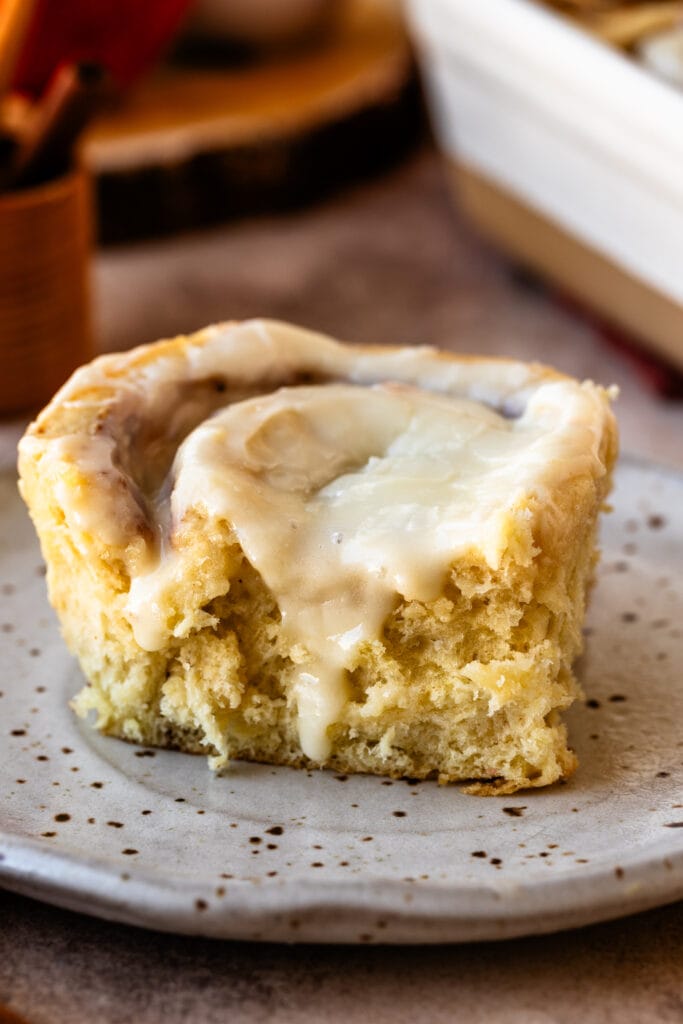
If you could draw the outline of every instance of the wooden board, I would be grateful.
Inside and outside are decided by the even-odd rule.
[[[387,0],[348,0],[333,29],[313,47],[236,66],[200,68],[168,64],[139,87],[120,108],[99,121],[84,139],[83,158],[95,176],[100,210],[100,237],[110,242],[186,229],[237,216],[294,207],[322,196],[335,187],[387,166],[411,145],[420,131],[420,105],[411,52],[395,5]]]

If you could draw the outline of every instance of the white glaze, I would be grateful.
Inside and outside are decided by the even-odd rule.
[[[92,401],[92,388],[123,376],[122,398],[112,397],[111,428],[121,445],[132,394],[138,396],[138,416],[163,421],[170,381],[228,377],[227,408],[201,421],[179,447],[168,484],[154,502],[157,544],[133,564],[126,612],[139,645],[149,651],[165,648],[172,636],[163,594],[172,580],[192,578],[192,547],[173,547],[173,535],[193,509],[231,523],[246,556],[275,596],[298,667],[296,693],[302,749],[312,760],[325,761],[332,751],[328,733],[347,699],[346,673],[356,665],[363,644],[379,639],[386,617],[401,599],[429,602],[441,594],[448,569],[460,555],[474,550],[494,569],[498,567],[519,517],[529,517],[534,499],[542,500],[551,515],[553,489],[563,480],[579,474],[602,475],[600,448],[609,411],[603,390],[521,363],[449,358],[428,349],[381,350],[346,346],[286,325],[257,321],[213,329],[164,349],[102,359],[76,373],[55,402]],[[113,538],[111,519],[120,535],[123,503],[135,491],[116,499],[116,486],[101,495],[97,485],[122,476],[110,436],[55,439],[48,447],[49,458],[77,463],[86,483],[75,491],[63,486],[60,498],[73,527]],[[303,373],[340,382],[277,388],[277,383]],[[234,400],[258,382],[266,393],[258,397]],[[157,542],[170,522],[175,524],[165,545]],[[93,502],[85,501],[91,481]]]
[[[175,461],[171,519],[180,524],[190,509],[198,508],[212,518],[231,522],[249,561],[259,572],[277,600],[286,634],[294,647],[304,648],[296,686],[301,747],[312,760],[324,761],[332,751],[327,729],[337,721],[346,699],[345,673],[356,665],[362,644],[379,639],[386,617],[400,599],[428,602],[440,596],[450,564],[467,550],[478,549],[492,568],[498,568],[515,516],[532,514],[523,502],[550,489],[556,476],[592,470],[598,443],[578,427],[585,395],[560,382],[541,386],[520,419],[506,419],[480,403],[437,395],[404,385],[376,385],[370,389],[349,385],[285,388],[270,395],[234,405],[200,425],[183,444]],[[129,610],[138,643],[153,650],[164,646],[167,637],[162,598],[169,571],[181,577],[192,571],[191,556],[178,552],[161,561],[156,571],[133,580]]]

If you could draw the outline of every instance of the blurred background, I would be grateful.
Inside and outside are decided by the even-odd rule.
[[[0,471],[14,472],[17,441],[30,417],[79,363],[95,355],[195,330],[213,321],[254,316],[285,318],[353,342],[436,344],[455,351],[535,359],[621,389],[617,407],[624,452],[683,467],[683,1],[539,0],[219,0],[0,0]],[[7,896],[7,979],[0,1003],[14,997],[34,1020],[126,1020],[163,1011],[169,1019],[186,1019],[194,1000],[206,1009],[206,1019],[266,1019],[270,1012],[322,1020],[363,991],[362,1013],[378,1019],[453,1019],[530,1021],[575,1019],[579,1004],[586,1020],[653,1020],[680,1020],[680,909],[674,908],[568,936],[544,937],[496,947],[387,950],[224,946],[130,931]]]
[[[683,371],[683,79],[683,2],[616,3],[611,0],[487,0],[486,5],[459,0],[97,0],[0,0],[0,358],[4,367],[0,395],[6,442],[77,365],[92,355],[198,329],[211,321],[260,315],[289,319],[351,341],[434,344],[461,351],[541,359],[576,375],[619,384],[624,447],[683,465],[679,444]]]

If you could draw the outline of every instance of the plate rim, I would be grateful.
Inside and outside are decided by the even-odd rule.
[[[235,879],[229,886],[230,897],[218,903],[212,898],[216,883],[170,880],[168,876],[152,877],[152,872],[136,871],[122,881],[120,862],[43,847],[37,840],[0,832],[0,882],[11,891],[88,915],[162,931],[218,938],[353,944],[356,940],[345,937],[350,921],[359,933],[383,915],[397,919],[392,931],[377,940],[390,944],[486,941],[549,933],[619,918],[683,899],[683,849],[663,854],[654,849],[648,857],[621,858],[619,876],[611,863],[599,863],[571,881],[559,874],[528,883],[502,883],[471,887],[429,882],[414,886],[396,879],[343,879],[320,882],[305,876],[257,884]],[[30,857],[30,870],[13,867],[13,854]],[[291,933],[287,923],[295,916],[301,936]],[[266,929],[270,935],[255,934],[254,929]],[[207,904],[199,914],[197,901]],[[422,934],[414,939],[416,925]],[[329,926],[330,914],[337,923]]]

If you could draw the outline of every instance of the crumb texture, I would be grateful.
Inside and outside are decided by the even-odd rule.
[[[245,380],[215,386],[215,367],[183,392],[187,365],[181,357],[193,339],[179,339],[120,357],[110,357],[96,381],[80,378],[80,404],[59,396],[29,430],[20,452],[21,489],[37,528],[48,568],[48,588],[68,645],[79,659],[88,683],[73,700],[78,715],[94,712],[99,730],[128,740],[207,754],[217,769],[236,757],[284,765],[325,764],[340,770],[453,781],[473,779],[472,791],[510,793],[522,787],[547,785],[572,773],[576,765],[560,715],[580,693],[571,666],[582,647],[581,629],[596,560],[597,518],[608,491],[617,438],[606,394],[594,386],[596,421],[589,426],[598,459],[553,480],[552,488],[531,488],[513,497],[500,521],[496,559],[477,545],[465,546],[444,570],[441,591],[431,600],[412,600],[398,595],[376,634],[357,644],[345,669],[343,698],[326,733],[330,751],[312,760],[301,743],[300,682],[308,651],[292,639],[276,595],[246,554],[234,523],[196,502],[170,530],[176,557],[157,594],[163,630],[157,643],[141,646],[129,613],[132,581],[146,570],[161,529],[151,511],[169,486],[169,472],[178,444],[217,407],[254,395],[258,385]],[[122,408],[121,392],[131,393],[130,378],[169,357],[176,364],[164,392],[184,395],[163,433],[153,398],[146,398],[149,416],[131,430],[141,412]],[[106,474],[98,461],[99,483],[76,440],[85,437],[107,446]],[[122,510],[109,532],[96,528],[90,514],[98,503]],[[515,393],[528,384],[520,365],[502,363],[504,379],[515,378]],[[270,371],[262,387],[266,393],[283,383]],[[323,379],[334,370],[329,361],[313,368]],[[466,363],[468,380],[476,380],[476,361]],[[279,372],[289,387],[298,368]],[[447,357],[456,378],[458,357]],[[125,492],[118,506],[112,506],[117,490]],[[483,360],[489,389],[490,361]],[[500,403],[510,402],[508,387]]]

